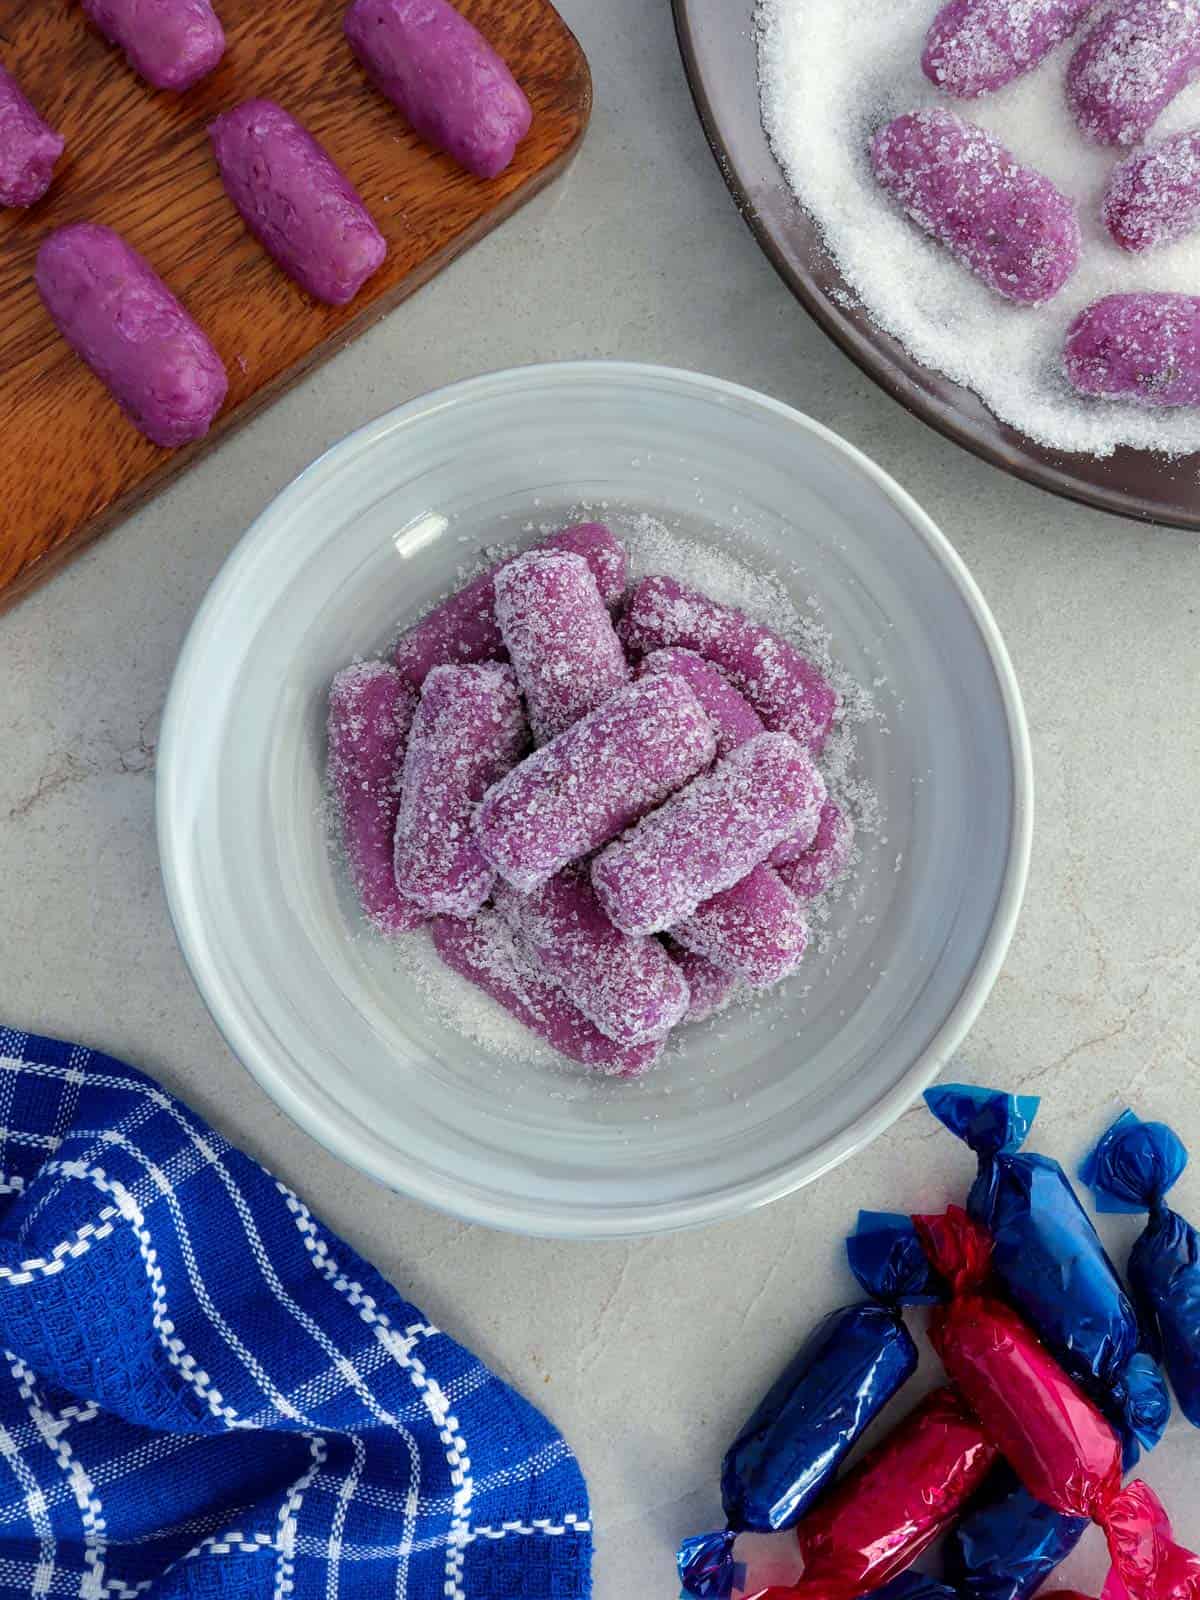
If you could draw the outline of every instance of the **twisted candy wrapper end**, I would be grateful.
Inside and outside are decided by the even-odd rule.
[[[728,1530],[722,1533],[705,1534],[685,1539],[680,1546],[677,1555],[677,1565],[683,1593],[697,1600],[729,1600],[735,1587],[743,1580],[744,1569],[733,1560],[733,1549],[737,1534]]]
[[[1159,1208],[1188,1165],[1188,1151],[1171,1129],[1162,1123],[1143,1122],[1128,1110],[1111,1126],[1081,1166],[1080,1178],[1093,1191],[1096,1207],[1101,1213],[1136,1214]]]
[[[846,1251],[850,1268],[863,1290],[875,1301],[892,1308],[938,1303],[946,1297],[946,1289],[931,1265],[911,1218],[900,1214],[860,1211],[855,1233],[846,1239]]]
[[[971,1085],[943,1084],[926,1091],[924,1098],[931,1113],[954,1135],[964,1141],[981,1160],[1020,1149],[1033,1125],[1040,1103],[1039,1097],[1015,1095]]]

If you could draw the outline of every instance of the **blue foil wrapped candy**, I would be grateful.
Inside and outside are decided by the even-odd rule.
[[[1087,1519],[1073,1518],[1042,1504],[1026,1491],[1006,1463],[994,1469],[981,1493],[949,1535],[943,1551],[943,1574],[961,1600],[1029,1600],[1076,1547],[1090,1524]]]

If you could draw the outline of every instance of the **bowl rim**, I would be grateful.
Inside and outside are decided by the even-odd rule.
[[[1034,799],[1032,746],[1021,694],[1007,648],[986,601],[958,552],[925,511],[891,476],[847,440],[784,402],[727,380],[674,367],[626,361],[580,360],[519,366],[459,381],[404,402],[365,424],[325,450],[264,506],[220,567],[188,630],[173,673],[162,719],[155,787],[156,825],[160,864],[169,915],[189,973],[225,1043],[272,1100],[331,1154],[391,1189],[455,1218],[518,1234],[567,1239],[616,1239],[671,1232],[740,1216],[798,1191],[867,1146],[887,1130],[938,1076],[966,1037],[998,978],[1020,914],[1031,860]],[[224,610],[240,587],[241,575],[314,487],[395,429],[514,382],[597,380],[623,384],[667,381],[699,393],[756,407],[824,442],[890,500],[956,587],[984,643],[998,686],[1005,715],[1013,791],[1007,861],[995,912],[978,959],[952,1007],[925,1049],[858,1121],[803,1157],[753,1180],[686,1199],[641,1206],[571,1211],[557,1218],[523,1200],[498,1200],[469,1187],[454,1188],[391,1146],[363,1144],[364,1127],[329,1096],[321,1100],[291,1074],[291,1065],[262,1050],[206,954],[203,918],[185,881],[188,844],[175,781],[185,737],[183,710],[193,677],[221,629]]]

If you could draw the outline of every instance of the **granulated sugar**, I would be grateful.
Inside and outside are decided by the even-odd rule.
[[[1037,70],[994,94],[969,101],[947,102],[921,73],[921,56],[927,30],[940,6],[936,0],[762,0],[758,11],[763,122],[790,184],[817,223],[847,283],[871,317],[923,364],[972,389],[997,416],[1046,446],[1104,456],[1121,444],[1173,454],[1189,453],[1200,445],[1200,422],[1194,410],[1156,411],[1121,402],[1082,400],[1062,376],[1062,353],[1067,330],[1076,313],[1106,294],[1151,290],[1200,293],[1200,233],[1135,258],[1118,248],[1104,227],[1100,210],[1111,171],[1130,152],[1091,144],[1083,137],[1068,108],[1065,79],[1079,33],[1052,52]],[[1057,297],[1037,309],[1011,305],[991,292],[910,223],[882,194],[870,170],[869,145],[875,131],[904,111],[947,104],[999,137],[1018,159],[1040,170],[1078,204],[1083,237],[1082,266]],[[1152,141],[1200,124],[1199,83],[1184,90],[1153,126]]]

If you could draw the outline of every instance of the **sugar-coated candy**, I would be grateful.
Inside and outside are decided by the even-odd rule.
[[[1190,129],[1133,155],[1112,170],[1103,203],[1103,220],[1115,242],[1129,252],[1139,252],[1166,244],[1195,230],[1200,224],[1200,129]]]
[[[1075,31],[1093,5],[1095,0],[949,0],[938,13],[928,33],[922,57],[922,67],[929,80],[956,98],[971,98],[995,91],[1038,66],[1048,53]]]
[[[38,113],[23,92],[16,79],[0,66],[0,207],[28,207],[41,198],[49,187],[55,166],[65,147],[65,141]]]
[[[691,688],[676,675],[654,675],[632,685],[526,759],[486,795],[475,819],[475,836],[484,855],[506,881],[530,893],[566,865],[598,849],[709,765],[715,752],[715,732]]]
[[[398,108],[420,136],[481,178],[495,177],[511,163],[516,147],[532,126],[532,108],[505,62],[469,21],[447,0],[353,0],[344,17],[344,30],[349,43],[374,83]]]
[[[635,583],[617,631],[629,650],[639,655],[674,646],[692,650],[717,666],[749,700],[768,729],[787,733],[816,754],[821,751],[838,708],[838,695],[819,669],[781,635],[753,621],[736,609],[718,603],[669,576],[652,576]]]
[[[134,70],[156,88],[181,92],[191,87],[218,65],[224,53],[225,39],[221,24],[209,0],[157,0],[150,6],[142,0],[83,0],[83,11],[110,42],[122,49]]]
[[[611,1077],[632,1078],[644,1074],[662,1054],[662,1039],[633,1046],[620,1045],[600,1032],[564,995],[520,953],[506,924],[494,910],[485,909],[469,920],[442,916],[431,922],[431,937],[441,959],[560,1053]]]
[[[685,1023],[696,1023],[708,1020],[722,1012],[732,1001],[738,990],[737,975],[722,968],[669,939],[665,944],[669,955],[679,968],[688,986],[689,994],[689,1006],[684,1019]]]
[[[397,889],[394,865],[394,836],[400,801],[400,780],[406,740],[417,705],[417,694],[392,665],[378,660],[351,665],[337,674],[331,687],[328,722],[328,777],[349,867],[363,908],[371,924],[388,937],[408,932],[423,923],[423,913]]]
[[[786,842],[772,853],[771,862],[778,867],[783,881],[795,896],[803,902],[815,899],[826,893],[844,874],[853,856],[855,841],[854,823],[843,807],[835,800],[827,799],[821,810],[816,832],[805,850],[793,855],[795,840]]]
[[[1170,1128],[1160,1122],[1144,1122],[1128,1111],[1112,1125],[1084,1165],[1083,1180],[1093,1189],[1100,1211],[1149,1214],[1147,1226],[1133,1246],[1127,1270],[1148,1341],[1163,1360],[1181,1408],[1191,1423],[1200,1428],[1200,1232],[1166,1204],[1166,1198],[1183,1173],[1189,1160],[1187,1150]]]
[[[1046,176],[1023,164],[994,136],[946,109],[934,108],[904,114],[877,131],[871,143],[871,158],[876,179],[912,220],[997,293],[1020,304],[1039,304],[1056,295],[1076,269],[1082,245],[1075,205]]]
[[[433,666],[503,659],[506,653],[495,613],[494,580],[499,567],[492,567],[432,609],[398,640],[394,655],[396,665],[418,689]],[[566,550],[581,556],[588,562],[607,607],[616,607],[624,593],[628,579],[627,557],[624,548],[604,524],[589,523],[574,525],[549,536],[533,548],[541,550]]]
[[[1067,99],[1083,134],[1097,143],[1112,145],[1131,145],[1141,141],[1166,106],[1190,82],[1200,64],[1200,0],[1119,0],[1110,9],[1102,11],[1075,51],[1067,73]]]
[[[800,904],[771,867],[762,863],[734,885],[702,903],[686,920],[671,927],[672,937],[687,949],[736,975],[755,989],[767,989],[791,975],[801,963],[809,941],[809,927]]]
[[[397,820],[395,866],[398,888],[424,912],[469,918],[485,903],[494,882],[494,872],[479,850],[471,828],[473,812],[489,787],[515,766],[528,742],[527,727],[513,671],[504,664],[483,663],[462,667],[438,667],[426,678],[409,736],[402,777],[401,803]]]
[[[1064,364],[1067,377],[1076,390],[1088,396],[1122,399],[1153,408],[1200,405],[1200,297],[1170,292],[1139,292],[1106,296],[1079,313],[1068,331]]]
[[[1122,1436],[1128,1468],[1137,1460],[1139,1444],[1151,1449],[1160,1439],[1170,1417],[1170,1402],[1160,1373],[1149,1358],[1139,1353],[1141,1335],[1135,1310],[1090,1220],[1058,1161],[1021,1150],[1038,1110],[1039,1100],[963,1085],[938,1085],[925,1095],[930,1110],[953,1134],[964,1140],[979,1160],[979,1172],[968,1199],[968,1213],[990,1236],[992,1269],[1004,1295],[1068,1374],[1085,1388]]]
[[[532,551],[502,566],[494,578],[496,616],[501,635],[524,696],[536,743],[546,743],[624,688],[630,675],[621,644],[591,569],[582,557],[568,551]]]
[[[357,191],[319,143],[290,113],[268,99],[247,100],[217,118],[207,129],[224,186],[249,229],[287,274],[317,299],[336,305],[347,303],[382,264],[388,251],[383,237]]]
[[[636,671],[639,677],[654,672],[671,672],[683,677],[693,689],[716,731],[718,758],[724,757],[765,729],[765,724],[746,698],[738,691],[719,669],[694,650],[678,647],[667,647],[649,652],[640,662]]]
[[[616,929],[602,911],[585,870],[571,867],[526,896],[505,884],[496,885],[494,906],[510,928],[520,950],[603,1033],[620,1044],[632,1045],[663,1038],[688,1013],[689,991],[684,976],[657,940],[630,937]]]
[[[1005,1463],[996,1466],[982,1491],[950,1533],[943,1550],[944,1575],[960,1600],[1030,1600],[1076,1547],[1090,1523],[1087,1518],[1066,1516],[1033,1498]]]

